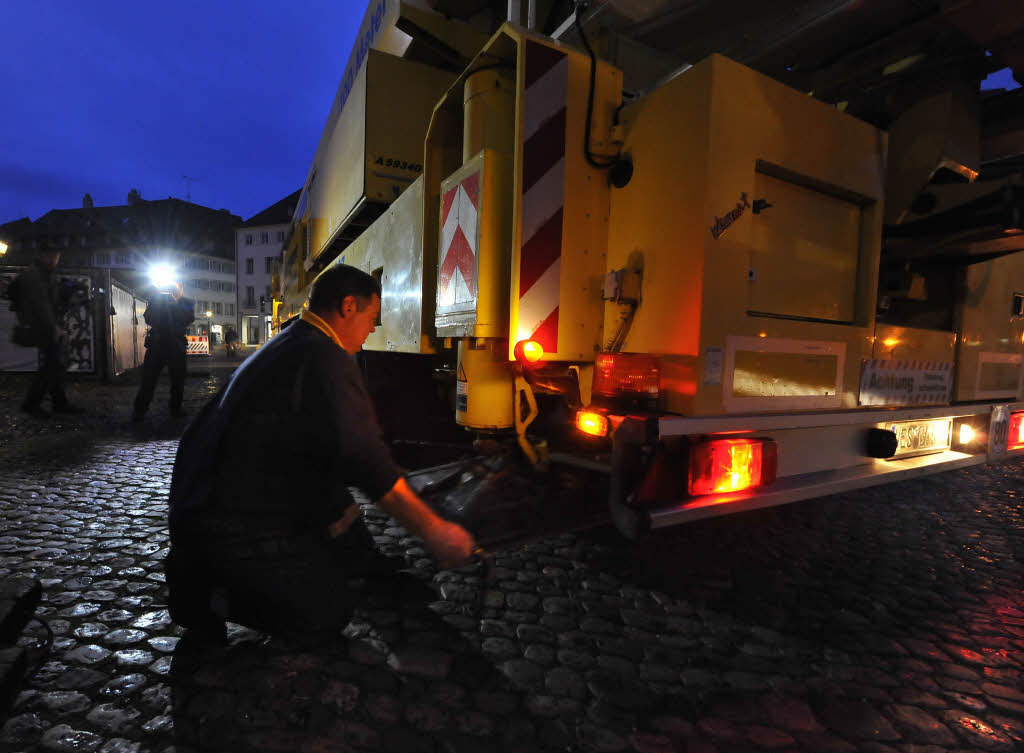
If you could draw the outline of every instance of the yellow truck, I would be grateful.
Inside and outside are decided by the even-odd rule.
[[[923,9],[919,3],[802,3],[797,13],[753,5],[740,15],[726,3],[432,3],[433,8],[390,0],[371,1],[307,180],[285,250],[279,318],[296,316],[317,273],[338,262],[363,268],[383,285],[381,321],[365,346],[376,373],[403,371],[412,380],[440,379],[456,425],[487,441],[478,445],[531,472],[595,474],[606,481],[607,513],[628,537],[659,527],[1024,455],[1024,126],[1022,90],[984,94],[978,82],[997,67],[1023,64],[1011,40],[1024,31],[1024,15],[1016,3],[964,2],[951,9]]]

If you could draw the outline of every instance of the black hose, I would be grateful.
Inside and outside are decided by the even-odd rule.
[[[589,43],[581,21],[581,13],[589,4],[585,2],[575,2],[575,24],[579,35],[590,60],[590,70],[588,100],[586,116],[584,142],[584,156],[589,165],[597,169],[609,169],[616,163],[615,159],[600,161],[595,158],[590,149],[590,140],[596,80],[596,57]]]

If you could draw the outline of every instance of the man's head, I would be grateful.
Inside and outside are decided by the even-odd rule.
[[[323,272],[313,283],[308,308],[328,323],[341,340],[346,350],[353,355],[360,350],[368,335],[375,330],[374,324],[380,312],[381,285],[370,275],[350,265],[338,264]]]
[[[182,297],[183,293],[183,287],[182,283],[177,281],[172,283],[168,292],[175,301],[177,301]]]
[[[35,258],[38,264],[50,270],[55,270],[59,262],[61,254],[61,250],[55,246],[51,245],[48,241],[40,240],[37,245]]]

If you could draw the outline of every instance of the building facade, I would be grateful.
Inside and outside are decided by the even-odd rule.
[[[238,331],[241,343],[252,346],[264,343],[270,335],[273,310],[273,280],[279,271],[287,230],[301,191],[297,191],[250,218],[235,231],[235,255],[237,262]]]
[[[35,247],[44,242],[61,250],[60,267],[105,270],[115,280],[147,299],[154,291],[149,275],[152,268],[160,263],[169,266],[184,286],[186,296],[195,301],[195,321],[188,333],[196,335],[209,335],[213,345],[222,342],[228,328],[237,326],[236,269],[234,258],[235,229],[242,223],[241,218],[224,209],[217,210],[174,198],[151,201],[143,200],[134,191],[126,205],[95,207],[87,196],[81,209],[52,210],[35,221],[25,219],[0,226],[10,239],[4,264],[26,264],[31,262]]]

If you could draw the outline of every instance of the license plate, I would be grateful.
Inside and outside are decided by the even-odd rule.
[[[944,450],[951,448],[951,432],[952,418],[902,422],[890,424],[889,428],[896,434],[898,441],[898,447],[894,457],[900,457]]]

